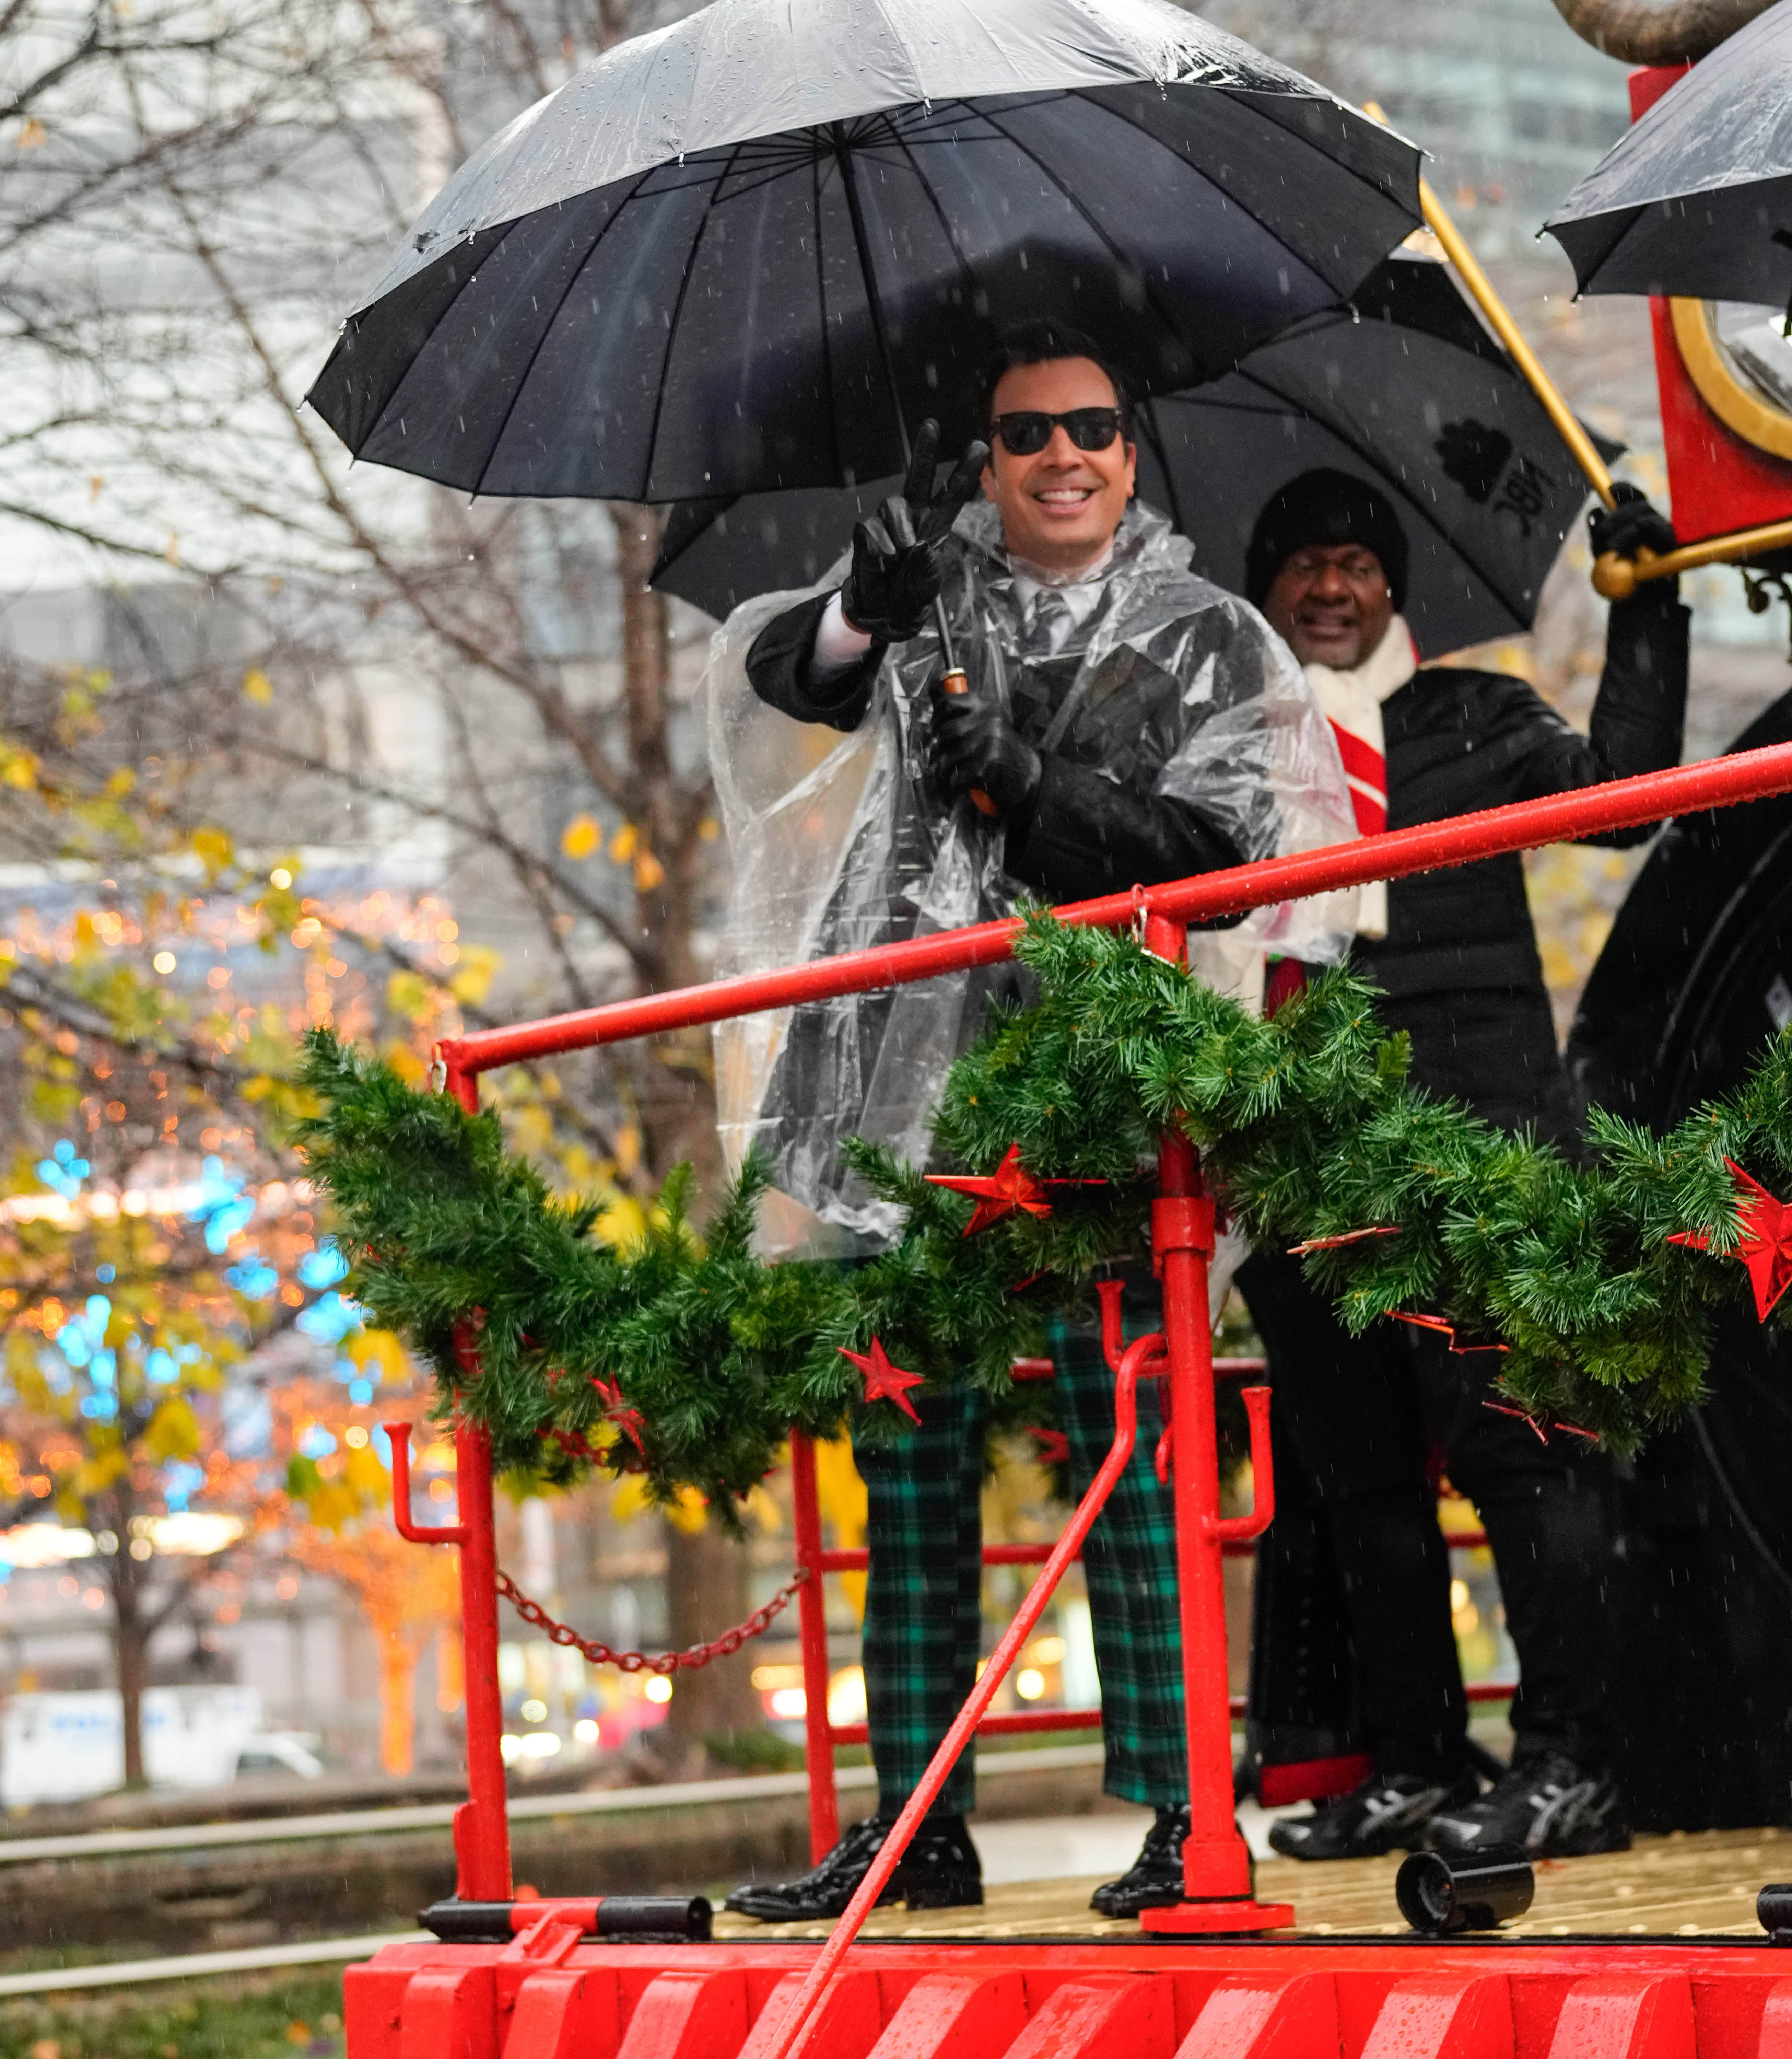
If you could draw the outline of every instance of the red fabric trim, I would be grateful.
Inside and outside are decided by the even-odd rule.
[[[1308,1799],[1320,1800],[1353,1790],[1374,1774],[1375,1762],[1370,1754],[1359,1753],[1283,1765],[1259,1766],[1257,1775],[1258,1799],[1264,1807],[1278,1807]]]
[[[1269,968],[1264,995],[1263,1012],[1266,1017],[1272,1015],[1287,1001],[1304,990],[1307,984],[1307,970],[1304,962],[1296,958],[1285,957],[1272,961]]]
[[[1379,834],[1387,827],[1385,759],[1368,743],[1328,717],[1350,788],[1353,811],[1359,834]]]

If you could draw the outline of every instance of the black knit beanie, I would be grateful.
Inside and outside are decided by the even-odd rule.
[[[1408,545],[1397,514],[1387,497],[1367,481],[1335,469],[1324,468],[1306,472],[1280,490],[1264,506],[1254,527],[1246,556],[1245,591],[1252,604],[1260,607],[1278,571],[1292,553],[1304,548],[1354,543],[1373,552],[1381,564],[1395,609],[1404,607],[1408,572]]]

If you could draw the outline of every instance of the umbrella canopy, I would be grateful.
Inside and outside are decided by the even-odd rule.
[[[1783,309],[1792,297],[1792,0],[1783,0],[1717,46],[1634,125],[1543,225],[1568,254],[1581,292],[1653,294],[1756,303]]]
[[[1247,541],[1260,507],[1288,480],[1316,466],[1339,468],[1377,484],[1400,508],[1412,549],[1406,618],[1427,657],[1531,627],[1543,579],[1586,498],[1585,485],[1539,403],[1436,262],[1396,257],[1378,267],[1344,309],[1334,309],[1288,330],[1215,383],[1153,400],[1138,410],[1139,489],[1193,541],[1194,567],[1223,587],[1242,590]],[[654,583],[720,617],[752,594],[814,582],[846,546],[854,523],[898,484],[893,478],[846,491],[809,490],[682,504],[671,512]]]
[[[1045,313],[1092,331],[1141,386],[1161,390],[1215,375],[1281,327],[1346,293],[1419,222],[1416,151],[1309,82],[1164,0],[719,0],[698,14],[613,50],[491,139],[437,195],[344,331],[309,398],[357,456],[481,493],[671,500],[699,494],[844,484],[902,468],[909,421],[938,416],[950,449],[969,439],[976,415],[971,380],[1002,327]]]

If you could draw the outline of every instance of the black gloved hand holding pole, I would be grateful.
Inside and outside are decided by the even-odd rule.
[[[1646,549],[1657,556],[1667,555],[1679,546],[1671,524],[1639,488],[1627,481],[1613,482],[1614,508],[1595,507],[1588,517],[1591,548],[1595,559],[1611,554],[1634,561],[1639,549]],[[1678,593],[1678,578],[1648,583],[1660,587],[1664,600]]]
[[[983,695],[967,691],[938,699],[935,710],[937,762],[943,789],[952,798],[967,793],[987,796],[993,812],[1009,818],[1025,818],[1037,801],[1043,769],[1040,755],[1026,743],[999,708]]]
[[[972,442],[944,485],[936,494],[934,485],[939,437],[938,424],[930,418],[919,427],[902,492],[884,500],[875,516],[860,522],[854,529],[852,564],[840,595],[842,611],[849,625],[881,643],[902,642],[918,634],[939,595],[941,549],[960,511],[975,494],[990,454],[986,444]]]

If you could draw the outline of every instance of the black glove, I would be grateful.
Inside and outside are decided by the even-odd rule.
[[[1001,815],[1024,818],[1037,800],[1043,770],[1040,755],[1027,744],[994,703],[981,695],[968,693],[950,696],[942,694],[935,699],[936,761],[941,785],[953,799],[974,789],[987,795]]]
[[[1627,482],[1614,482],[1616,505],[1610,510],[1597,506],[1588,516],[1591,545],[1595,558],[1611,552],[1633,560],[1640,548],[1660,556],[1678,548],[1678,540],[1671,523],[1638,488]]]
[[[850,626],[882,643],[904,641],[918,634],[939,591],[941,548],[960,510],[974,495],[990,453],[982,442],[972,442],[940,492],[933,492],[939,433],[938,423],[930,419],[920,426],[902,492],[884,500],[876,515],[854,527],[851,568],[841,593],[842,609]]]

